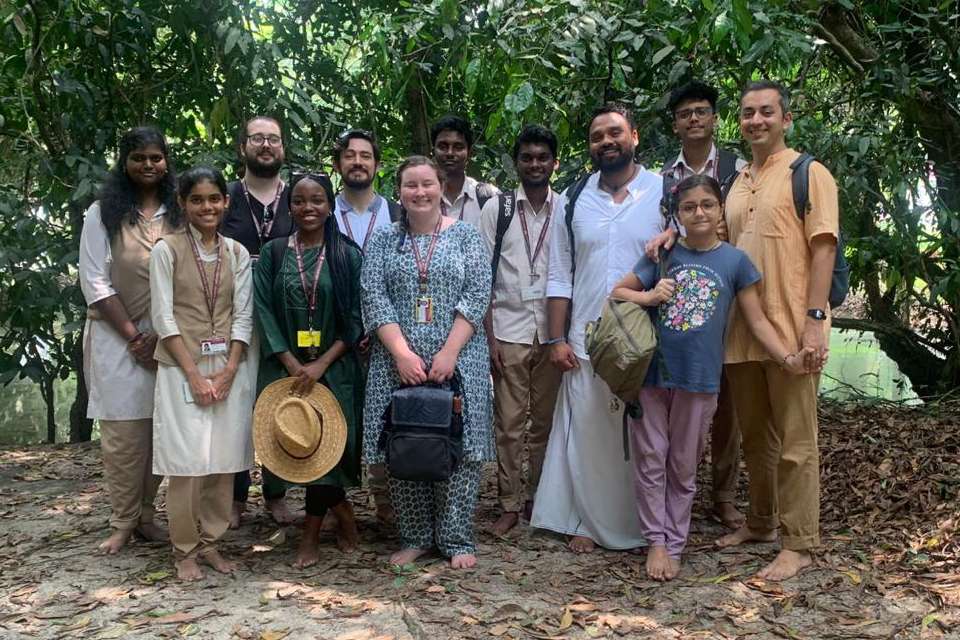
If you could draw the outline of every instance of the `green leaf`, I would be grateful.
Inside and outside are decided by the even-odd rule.
[[[529,108],[533,101],[534,93],[533,87],[529,82],[525,81],[519,86],[515,92],[507,95],[504,100],[504,108],[513,113],[520,113]]]
[[[227,34],[225,41],[224,48],[224,53],[225,55],[229,54],[236,44],[241,34],[240,30],[235,27],[231,27]]]
[[[655,66],[657,65],[672,52],[677,48],[673,45],[668,45],[658,51],[653,57],[651,61],[651,66]]]
[[[477,84],[480,74],[481,65],[479,58],[473,58],[467,65],[464,74],[465,87],[468,95],[472,96],[476,93]]]

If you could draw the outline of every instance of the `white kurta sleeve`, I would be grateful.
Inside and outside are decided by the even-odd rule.
[[[166,242],[162,241],[157,242],[150,254],[150,275],[151,317],[154,328],[161,340],[176,335],[180,335],[180,331],[174,317],[173,308],[173,255]]]
[[[237,340],[249,345],[251,340],[253,328],[253,291],[251,261],[248,251],[241,245],[237,244],[237,255],[235,253],[233,321],[231,331],[231,340]]]
[[[106,229],[102,223],[99,202],[95,202],[87,209],[81,233],[79,251],[79,285],[88,306],[117,294],[110,277],[110,263],[112,259],[109,237]]]
[[[547,297],[572,298],[573,280],[572,268],[573,264],[573,257],[571,253],[568,233],[565,220],[566,208],[566,202],[565,193],[559,197],[551,221],[548,275],[546,291]]]

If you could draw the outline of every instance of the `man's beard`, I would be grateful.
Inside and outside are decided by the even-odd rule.
[[[247,171],[259,178],[272,178],[277,176],[283,164],[283,159],[275,156],[273,161],[268,163],[263,163],[255,156],[252,157],[248,156],[245,159],[245,164]]]
[[[354,190],[362,190],[371,186],[373,181],[372,175],[362,179],[354,179],[349,177],[350,173],[348,173],[342,176],[343,184],[348,188]]]
[[[601,150],[600,154],[592,155],[591,159],[594,165],[601,173],[611,173],[625,168],[633,162],[635,150],[633,147],[628,149],[623,149],[619,155],[613,158],[605,158],[603,154],[605,150]]]
[[[546,173],[542,178],[532,179],[521,176],[520,181],[524,189],[537,188],[549,185],[552,176]]]

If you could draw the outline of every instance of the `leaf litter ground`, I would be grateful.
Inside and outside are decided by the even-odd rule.
[[[783,585],[752,579],[752,574],[776,553],[771,545],[751,545],[718,553],[711,543],[724,530],[707,518],[708,464],[703,465],[691,539],[681,577],[665,586],[644,579],[642,554],[599,551],[582,557],[568,553],[561,538],[521,526],[499,539],[481,532],[478,570],[456,573],[438,558],[393,570],[385,562],[397,543],[394,531],[377,527],[364,490],[352,494],[361,526],[361,547],[355,554],[341,555],[328,536],[319,565],[300,571],[290,568],[300,529],[275,527],[253,503],[240,530],[227,533],[224,550],[242,563],[235,577],[212,575],[189,586],[175,581],[167,546],[135,542],[117,557],[94,555],[96,543],[107,534],[107,510],[97,444],[26,447],[0,451],[0,638],[228,638],[267,640],[306,638],[354,639],[521,638],[809,638],[842,639],[960,637],[960,404],[930,409],[827,405],[821,410],[822,512],[824,542],[814,569]],[[496,517],[495,469],[488,468],[477,522],[487,525]],[[292,491],[290,504],[302,504],[301,491]]]

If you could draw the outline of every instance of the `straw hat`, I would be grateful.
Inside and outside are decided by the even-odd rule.
[[[333,393],[321,383],[315,384],[310,393],[301,397],[291,393],[297,378],[289,377],[274,382],[267,386],[258,397],[253,416],[253,434],[256,453],[265,467],[282,479],[297,483],[309,483],[325,475],[339,463],[346,445],[347,427],[344,415]]]

